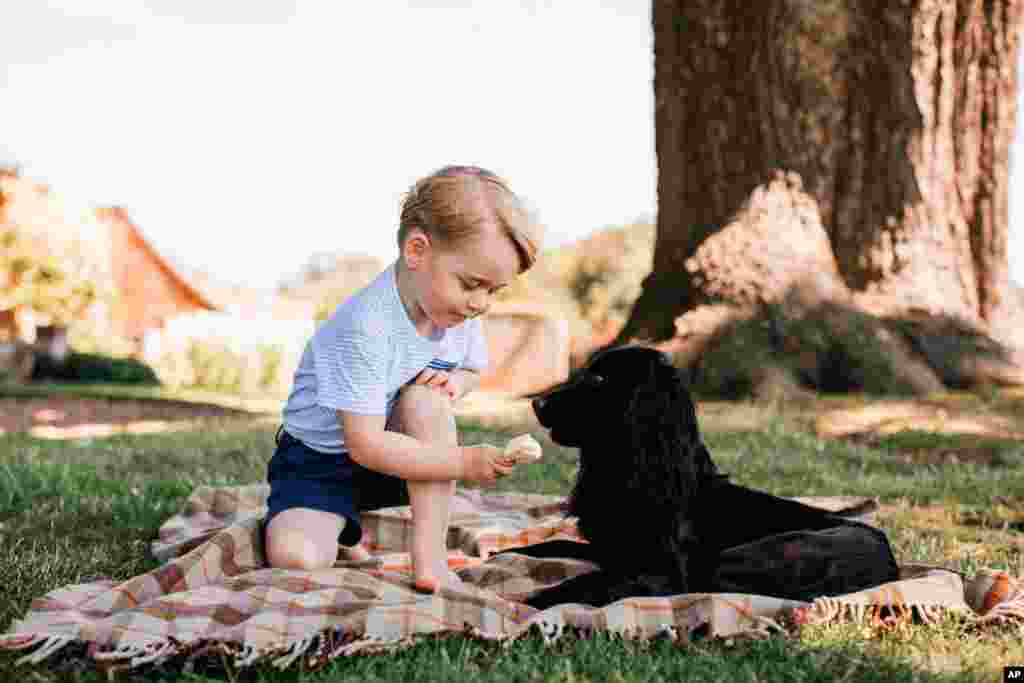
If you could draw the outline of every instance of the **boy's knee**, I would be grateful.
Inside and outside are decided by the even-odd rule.
[[[400,404],[404,403],[412,405],[424,405],[448,406],[450,402],[446,394],[440,389],[423,384],[411,384],[402,388],[398,400]]]
[[[439,389],[423,385],[410,385],[403,388],[393,411],[391,422],[394,430],[416,437],[434,439],[454,431],[454,415],[449,397]]]
[[[450,399],[439,389],[423,385],[410,385],[403,388],[395,405],[396,416],[404,422],[414,422],[422,420],[431,420],[442,417],[446,417],[452,413]]]
[[[291,530],[285,530],[267,539],[266,554],[268,563],[275,568],[311,571],[332,567],[337,556],[330,557],[307,536],[299,531]]]

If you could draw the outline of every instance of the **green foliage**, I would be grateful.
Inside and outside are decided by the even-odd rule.
[[[71,321],[67,327],[67,338],[69,347],[77,352],[118,357],[125,357],[133,354],[136,349],[136,344],[118,332],[110,320],[88,315]]]
[[[163,354],[154,364],[157,375],[163,383],[176,388],[202,389],[217,392],[250,396],[257,395],[283,396],[289,389],[293,373],[298,361],[296,354],[287,352],[281,345],[260,344],[239,348],[222,339],[190,339],[185,343],[184,348]]]
[[[606,324],[619,324],[624,321],[641,290],[642,281],[651,270],[654,246],[655,226],[647,222],[636,222],[630,224],[602,229],[583,240],[542,252],[533,268],[521,276],[500,294],[499,300],[528,300],[540,302],[568,320],[572,336],[585,338]]]
[[[691,387],[698,396],[731,399],[754,396],[758,374],[772,362],[771,341],[771,324],[769,320],[750,319],[738,322],[729,326],[709,342],[706,349],[698,361],[691,378]]]
[[[81,272],[80,265],[74,257],[53,253],[50,246],[22,231],[17,226],[0,225],[0,282],[7,281],[8,285],[0,294],[0,308],[7,309],[24,306],[47,316],[58,324],[65,324],[90,305],[98,296],[97,285]]]
[[[736,399],[757,395],[759,382],[769,368],[775,368],[806,389],[825,393],[862,392],[873,395],[913,396],[915,389],[900,366],[901,358],[893,353],[893,334],[882,320],[852,309],[826,307],[791,316],[783,305],[769,304],[761,307],[755,315],[729,324],[717,331],[696,363],[693,386],[696,393],[705,397]]]
[[[619,228],[600,231],[586,240],[578,251],[578,260],[570,276],[569,288],[580,307],[583,317],[594,324],[610,319],[624,321],[641,290],[642,280],[650,271],[652,263],[655,226],[651,224],[638,223]]]
[[[104,383],[150,385],[158,385],[159,381],[153,369],[142,361],[133,358],[121,357],[114,357],[98,354],[71,352],[63,362],[54,361],[44,354],[38,356],[33,370],[32,379],[37,381],[42,380],[82,383]]]
[[[102,264],[91,248],[77,233],[76,226],[91,219],[85,215],[77,217],[67,215],[59,201],[45,193],[41,194],[33,187],[32,191],[19,191],[16,195],[0,194],[0,204],[19,202],[22,210],[17,211],[18,221],[6,217],[0,224],[0,310],[25,307],[45,316],[54,324],[66,325],[97,300],[107,300],[113,295]]]

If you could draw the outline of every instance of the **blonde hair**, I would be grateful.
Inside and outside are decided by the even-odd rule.
[[[398,244],[400,249],[411,229],[418,228],[447,248],[454,248],[477,234],[484,223],[494,220],[513,244],[519,257],[521,272],[525,272],[535,263],[539,246],[540,231],[519,199],[502,178],[479,166],[444,166],[416,182],[403,199],[398,234]]]

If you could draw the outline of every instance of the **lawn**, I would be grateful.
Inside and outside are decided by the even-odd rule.
[[[273,427],[264,417],[196,420],[191,429],[163,433],[61,441],[37,439],[20,433],[0,437],[0,566],[0,627],[4,630],[26,611],[31,600],[57,587],[104,577],[124,579],[155,567],[146,550],[160,524],[177,510],[195,485],[249,483],[262,480],[272,447]],[[666,641],[634,643],[604,636],[586,639],[564,638],[549,648],[533,636],[505,648],[456,636],[431,639],[400,653],[338,660],[316,674],[262,668],[221,672],[215,666],[183,676],[173,671],[151,670],[122,675],[122,680],[389,681],[453,680],[469,675],[480,681],[637,681],[678,680],[763,681],[1000,680],[1003,665],[1024,664],[1024,628],[1012,626],[975,630],[964,620],[950,617],[942,623],[883,634],[862,632],[852,625],[806,628],[794,637],[762,640],[701,640],[682,647]],[[793,410],[753,404],[702,405],[702,428],[717,463],[737,481],[783,495],[871,495],[881,499],[879,522],[890,535],[900,561],[939,564],[972,574],[980,567],[1000,568],[1024,577],[1024,448],[1019,441],[906,432],[875,438],[822,440],[808,431],[806,415]],[[574,451],[546,443],[543,462],[519,469],[501,488],[564,495],[573,477]],[[0,652],[0,680],[63,681],[106,680],[72,659],[58,657],[44,665],[14,668],[18,653]],[[466,423],[459,426],[463,441],[503,444],[511,434]]]

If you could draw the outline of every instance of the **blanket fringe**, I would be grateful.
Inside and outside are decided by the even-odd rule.
[[[825,624],[847,622],[888,629],[910,624],[917,620],[925,624],[934,625],[950,612],[951,608],[939,605],[878,604],[865,605],[845,602],[840,599],[832,597],[822,597],[814,600],[811,606],[794,609],[795,620],[802,624]]]
[[[68,636],[39,636],[30,641],[27,645],[19,646],[19,650],[42,642],[42,646],[33,652],[16,660],[16,665],[20,665],[24,663],[36,664],[40,663],[62,649],[76,639]]]
[[[317,638],[317,636],[311,636],[294,642],[286,647],[284,654],[270,661],[272,665],[280,670],[284,670],[306,653],[306,652]]]
[[[997,623],[1001,624],[1011,621],[1015,621],[1024,624],[1024,589],[1019,589],[1004,600],[994,606],[987,612],[976,619],[977,623],[982,624]]]
[[[561,638],[565,631],[566,626],[563,619],[560,618],[556,621],[541,620],[533,623],[539,628],[544,644],[549,645]]]
[[[95,660],[101,662],[112,662],[128,660],[132,660],[137,657],[141,657],[147,654],[146,646],[142,645],[122,645],[109,650],[103,650],[97,649],[92,655]]]
[[[347,656],[359,653],[375,653],[390,652],[415,643],[415,635],[402,638],[394,639],[377,639],[365,638],[341,645],[333,650],[328,657],[329,660],[339,656]]]
[[[939,621],[950,611],[946,607],[931,605],[917,605],[913,607],[914,612],[920,617],[923,622],[932,625],[936,624]]]
[[[260,647],[249,645],[210,642],[191,654],[190,659],[215,649],[232,654],[235,666],[240,669],[265,661],[279,670],[287,669],[306,656],[309,665],[319,669],[335,658],[361,654],[392,652],[417,642],[417,635],[395,638],[377,638],[354,635],[334,626],[281,647]],[[794,612],[798,622],[805,624],[826,624],[844,621],[882,629],[903,628],[917,621],[933,626],[951,612],[951,608],[935,605],[877,604],[869,605],[849,603],[833,597],[821,597]],[[147,664],[157,664],[198,644],[183,644],[172,637],[142,645],[123,645],[110,649],[90,647],[89,654],[101,667],[135,668]],[[79,638],[62,635],[20,634],[2,638],[3,648],[11,650],[34,650],[17,660],[16,664],[40,664]],[[979,626],[1012,623],[1024,625],[1024,589],[1019,589],[983,615],[970,614],[969,619]],[[564,636],[568,626],[558,614],[533,622],[547,646]],[[755,615],[750,619],[753,630],[762,636],[787,630],[774,619]],[[490,632],[466,624],[463,633],[473,638],[503,642],[506,647],[519,638]],[[655,635],[678,640],[681,636],[677,627],[665,625]],[[526,629],[516,635],[524,635],[532,629]]]
[[[235,666],[241,669],[252,665],[267,654],[266,648],[260,648],[250,645],[241,646],[241,648],[235,657]]]
[[[190,644],[191,650],[188,654],[182,666],[183,673],[190,673],[194,672],[197,660],[212,653],[225,653],[224,643],[220,642],[219,641],[197,641]]]
[[[143,649],[149,652],[132,657],[129,667],[133,668],[147,663],[156,664],[175,654],[178,650],[178,644],[169,638],[168,640],[160,642],[160,641],[146,645]]]

